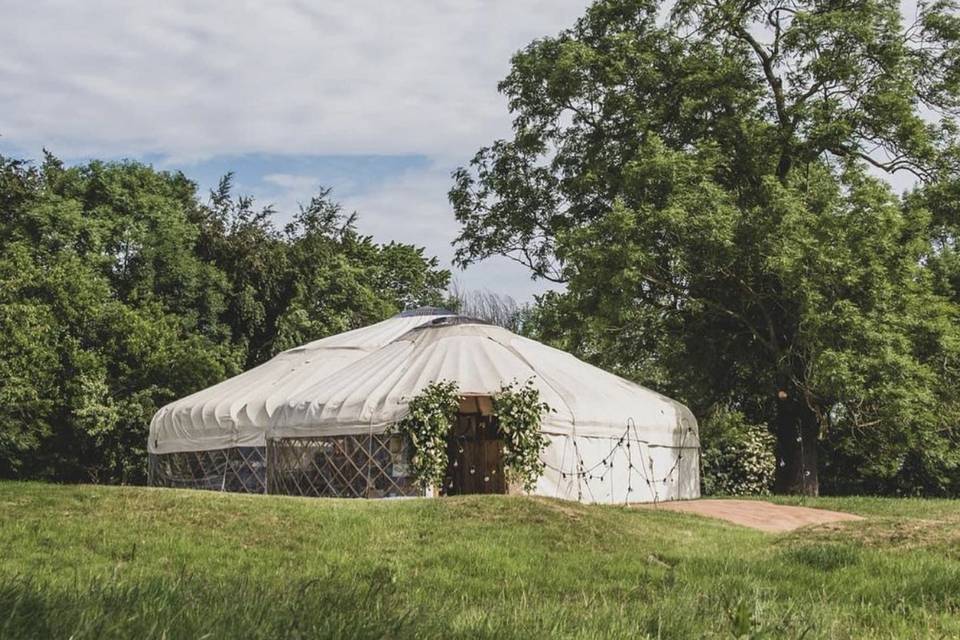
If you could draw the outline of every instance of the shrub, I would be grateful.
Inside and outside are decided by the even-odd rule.
[[[775,440],[765,425],[750,424],[739,410],[721,409],[710,415],[701,426],[702,489],[705,495],[760,495],[769,493],[772,486],[776,469],[776,457],[774,453]]]

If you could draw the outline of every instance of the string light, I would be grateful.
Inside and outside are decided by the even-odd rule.
[[[605,481],[606,472],[596,476],[593,472],[600,468],[613,470],[614,466],[614,459],[617,450],[626,447],[628,472],[638,470],[643,474],[643,478],[650,490],[655,502],[659,501],[657,485],[661,484],[665,485],[676,484],[677,480],[674,476],[683,458],[683,453],[678,453],[672,466],[662,479],[650,477],[655,466],[652,456],[648,457],[646,464],[634,464],[632,460],[631,440],[654,447],[659,447],[664,445],[652,445],[640,437],[637,428],[632,419],[629,419],[623,436],[619,437],[611,450],[596,463],[590,467],[586,469],[575,438],[573,444],[577,459],[574,470],[568,471],[550,464],[544,461],[546,467],[560,474],[562,479],[575,478],[589,481],[596,480]],[[683,436],[677,448],[681,450],[687,448],[685,444],[688,434],[694,433],[691,426],[682,431]],[[629,494],[633,492],[632,481],[627,488],[629,503]],[[582,499],[582,487],[578,484],[578,499]],[[647,473],[645,466],[649,466],[651,474]],[[635,431],[631,438],[631,430]],[[586,489],[591,490],[588,483]]]

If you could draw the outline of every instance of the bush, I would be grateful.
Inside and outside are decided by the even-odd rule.
[[[701,426],[702,491],[704,495],[761,495],[770,493],[776,469],[775,440],[765,425],[749,424],[743,414],[736,410],[722,409],[711,414]]]

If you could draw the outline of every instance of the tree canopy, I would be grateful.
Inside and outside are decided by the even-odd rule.
[[[0,156],[0,422],[0,476],[112,482],[142,481],[146,467],[145,443],[149,421],[159,406],[261,362],[284,349],[333,333],[378,321],[411,305],[434,305],[442,302],[449,275],[417,247],[393,243],[379,244],[356,232],[354,215],[345,215],[325,189],[299,210],[284,229],[275,228],[272,208],[258,208],[250,198],[234,196],[228,175],[206,201],[197,196],[197,186],[180,173],[159,171],[137,162],[93,162],[68,168],[50,154],[39,164]]]
[[[580,355],[684,399],[703,417],[719,409],[741,411],[753,422],[766,422],[777,437],[778,490],[817,493],[820,474],[833,490],[948,492],[960,490],[960,299],[958,295],[958,116],[960,112],[960,18],[952,1],[922,3],[907,23],[896,0],[859,0],[855,2],[683,0],[670,8],[643,0],[600,0],[570,30],[536,41],[518,53],[501,88],[513,115],[513,137],[480,149],[469,165],[456,171],[450,197],[459,221],[458,260],[463,266],[496,254],[512,257],[540,277],[566,284],[566,292],[542,297],[532,329]],[[899,196],[882,177],[882,173],[912,175],[918,186]]]

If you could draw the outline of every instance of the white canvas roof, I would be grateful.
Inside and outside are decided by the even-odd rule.
[[[269,436],[280,437],[383,432],[407,414],[407,401],[432,382],[442,380],[456,380],[463,395],[487,396],[495,394],[505,382],[532,380],[543,400],[555,410],[543,420],[543,428],[548,434],[607,437],[620,437],[631,420],[640,438],[653,445],[677,446],[684,441],[683,432],[695,433],[696,422],[688,409],[679,403],[586,363],[569,354],[497,327],[458,319],[434,320],[411,331],[322,379],[316,379],[290,392],[285,403],[274,411],[270,421]],[[686,437],[686,446],[697,446],[695,437]]]
[[[332,374],[361,359],[425,322],[451,315],[447,310],[424,308],[403,313],[379,323],[315,341],[281,353],[262,365],[162,407],[151,420],[148,450],[152,453],[163,453],[219,449],[236,446],[264,446],[266,429],[273,413],[293,395],[326,379]]]

